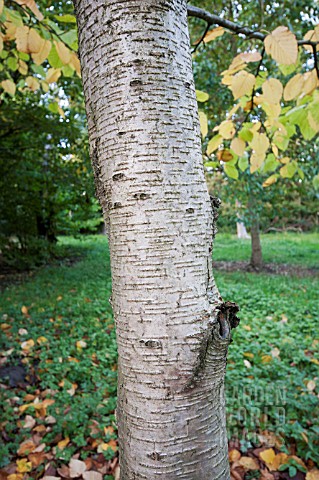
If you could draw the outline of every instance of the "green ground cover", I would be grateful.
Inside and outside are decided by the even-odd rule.
[[[116,436],[114,412],[116,401],[116,343],[109,299],[111,291],[110,269],[106,238],[101,236],[75,240],[67,238],[61,240],[83,256],[81,260],[71,266],[42,267],[31,279],[21,284],[8,286],[0,295],[1,367],[15,366],[27,372],[27,379],[22,381],[11,379],[11,387],[2,379],[1,403],[4,407],[1,420],[4,442],[0,443],[0,467],[25,457],[21,443],[36,431],[45,445],[44,453],[52,454],[55,465],[63,465],[78,451],[82,460],[97,452],[107,459],[112,459],[116,450]],[[261,441],[261,435],[273,435],[283,443],[283,449],[293,449],[300,457],[318,462],[319,414],[318,400],[319,388],[318,367],[319,363],[318,296],[319,278],[313,276],[302,278],[239,272],[216,272],[217,281],[224,299],[236,301],[241,307],[240,323],[230,347],[226,382],[229,435],[241,439],[241,451]],[[276,234],[262,237],[265,260],[315,267],[318,254],[318,235]],[[249,242],[238,241],[234,236],[218,234],[214,258],[218,260],[249,260]],[[30,478],[41,478],[42,462],[30,473]]]

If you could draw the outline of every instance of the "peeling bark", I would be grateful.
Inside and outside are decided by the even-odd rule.
[[[88,121],[91,155],[94,169],[97,195],[102,206],[109,236],[113,284],[112,303],[116,325],[119,357],[118,401],[117,414],[120,448],[121,480],[143,479],[228,480],[229,476],[225,422],[224,379],[231,324],[229,314],[220,310],[221,299],[213,278],[211,257],[216,211],[212,209],[204,177],[198,116],[189,45],[186,0],[75,0],[79,37],[79,47]]]

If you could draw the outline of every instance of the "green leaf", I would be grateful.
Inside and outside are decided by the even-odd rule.
[[[275,171],[278,166],[279,164],[280,166],[280,162],[278,161],[273,153],[267,155],[263,168],[263,172],[271,172]]]
[[[26,53],[22,52],[18,52],[18,55],[21,60],[28,61],[30,60],[30,55]]]
[[[297,473],[297,471],[296,467],[292,466],[289,466],[289,475],[290,477],[294,477]]]
[[[23,22],[22,18],[20,14],[17,10],[14,10],[6,8],[5,10],[6,12],[7,19],[10,19],[12,23],[16,26],[23,26]]]
[[[58,35],[62,35],[63,34],[63,30],[60,29],[58,25],[54,22],[47,18],[45,18],[42,23],[44,23],[50,26],[53,31]]]
[[[253,134],[249,128],[242,128],[238,135],[239,137],[245,141],[250,142],[252,140],[253,136]]]
[[[72,29],[65,33],[60,36],[60,39],[72,49],[76,51],[78,50],[78,42],[77,31],[74,29]]]
[[[249,162],[247,157],[241,157],[238,162],[238,166],[241,171],[244,172],[246,169],[247,171],[248,165],[249,167]]]
[[[73,69],[68,65],[66,65],[62,67],[62,72],[65,77],[72,77],[74,73],[74,69]]]
[[[224,170],[227,176],[234,179],[238,179],[239,175],[238,171],[236,167],[232,165],[229,165],[229,163],[226,163],[224,166]]]
[[[292,64],[290,65],[278,65],[278,66],[280,70],[283,74],[285,76],[287,76],[291,74],[296,71],[297,65],[298,64]]]
[[[319,189],[319,174],[318,174],[314,176],[312,180],[313,185],[316,190]]]
[[[51,49],[49,56],[48,55],[48,60],[52,68],[62,68],[64,65],[59,56],[55,46],[53,43]]]
[[[198,90],[196,90],[196,98],[198,102],[205,102],[209,99],[209,95],[205,92]]]
[[[297,163],[294,161],[283,166],[280,170],[280,175],[284,178],[292,178],[296,172],[297,170]]]
[[[300,180],[304,180],[305,176],[304,173],[302,169],[298,167],[297,172],[298,170],[299,177],[302,179]]]
[[[53,113],[59,113],[59,107],[57,102],[53,102],[48,105],[48,109]]]
[[[74,15],[68,14],[64,14],[66,15],[58,16],[60,15],[55,15],[56,20],[62,23],[71,23],[75,24],[76,23],[76,19]]]
[[[41,65],[32,64],[31,67],[32,71],[37,74],[41,76],[41,77],[45,77],[46,75],[46,73],[44,69]]]
[[[7,65],[10,70],[15,71],[16,71],[18,67],[18,63],[16,58],[14,57],[9,57],[7,60]]]
[[[206,162],[205,161],[204,166],[207,167],[214,168],[218,166],[218,162],[210,161]]]

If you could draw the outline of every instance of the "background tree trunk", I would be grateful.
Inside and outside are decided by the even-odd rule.
[[[186,0],[75,0],[79,34],[79,47],[88,121],[91,153],[98,195],[108,227],[113,283],[112,303],[116,323],[119,359],[118,400],[117,414],[120,448],[121,479],[126,480],[156,479],[229,480],[224,403],[224,378],[230,328],[227,311],[222,314],[218,309],[221,299],[214,283],[211,266],[213,231],[213,213],[204,177],[199,126],[187,26]]]
[[[251,259],[250,263],[253,268],[257,269],[261,269],[263,264],[262,253],[261,243],[260,238],[259,223],[257,219],[253,217],[251,228]]]

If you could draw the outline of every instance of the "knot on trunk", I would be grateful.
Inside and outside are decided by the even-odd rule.
[[[235,328],[239,325],[240,319],[236,316],[239,311],[239,306],[233,302],[228,301],[221,303],[218,307],[219,312],[218,315],[217,320],[219,324],[221,338],[225,339],[230,337],[231,329]]]
[[[221,200],[217,197],[210,195],[210,200],[212,209],[213,223],[213,237],[215,237],[217,230],[216,223],[219,216],[219,209],[221,204]]]

